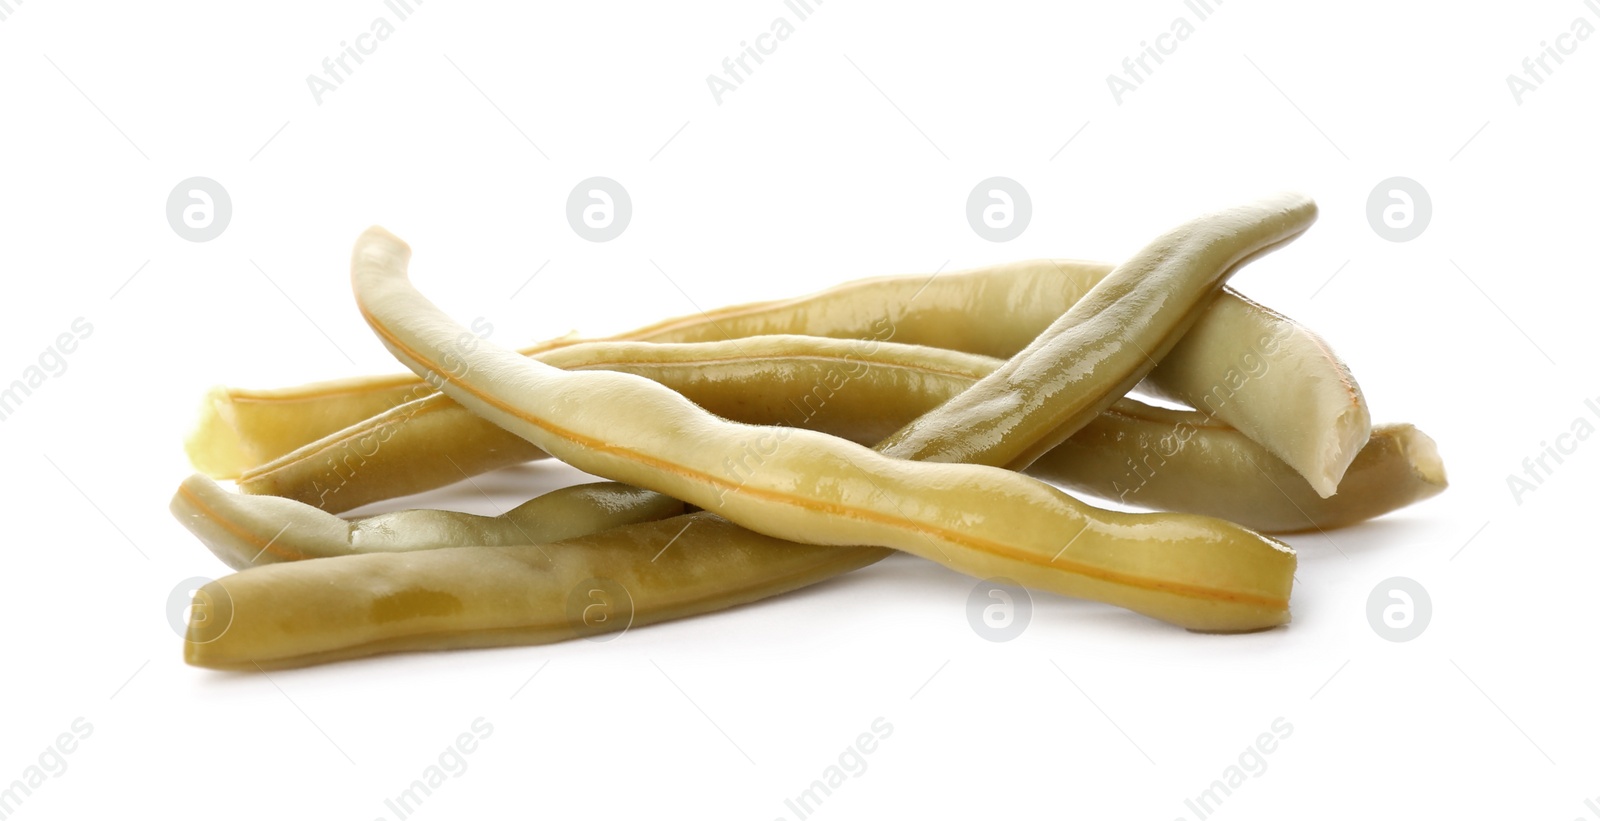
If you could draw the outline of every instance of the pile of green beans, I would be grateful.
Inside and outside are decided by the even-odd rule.
[[[411,249],[379,227],[363,233],[352,256],[352,282],[362,317],[413,377],[377,377],[266,391],[213,389],[186,447],[198,474],[184,481],[171,503],[174,515],[235,572],[204,587],[212,612],[191,622],[183,651],[189,664],[220,669],[273,669],[398,651],[544,643],[716,611],[810,585],[903,551],[977,578],[1004,577],[1037,590],[1100,601],[1199,632],[1249,632],[1287,624],[1296,553],[1266,533],[1348,526],[1439,493],[1446,481],[1433,441],[1410,425],[1373,426],[1351,373],[1318,336],[1223,286],[1243,264],[1294,239],[1315,221],[1316,205],[1299,194],[1282,194],[1204,215],[1162,235],[1120,265],[1041,260],[937,277],[891,277],[852,283],[804,298],[716,310],[601,340],[561,339],[516,352],[477,340],[422,296],[406,278]],[[413,509],[350,521],[336,513],[548,456],[612,481],[555,490],[496,518]],[[1161,512],[1120,513],[1088,506],[1061,487]],[[1156,408],[1124,395],[1135,387],[1193,410]]]

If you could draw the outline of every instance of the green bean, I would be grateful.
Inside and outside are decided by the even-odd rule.
[[[721,610],[794,590],[875,562],[889,552],[879,548],[800,545],[756,534],[709,514],[701,513],[614,528],[568,541],[540,546],[452,547],[405,553],[372,553],[254,567],[206,584],[197,595],[213,604],[207,620],[191,620],[184,646],[184,659],[191,665],[216,669],[271,670],[393,652],[548,643]]]
[[[1018,354],[969,389],[912,422],[889,438],[888,446],[918,461],[955,462],[1024,468],[1086,424],[1145,377],[1207,308],[1214,293],[1244,263],[1300,236],[1316,218],[1315,204],[1300,194],[1283,194],[1251,205],[1214,214],[1186,223],[1155,240],[1103,279]]]
[[[1348,368],[1316,334],[1273,311],[1236,294],[1234,299],[1218,299],[1142,385],[1152,395],[1191,406],[1244,433],[1296,470],[1322,498],[1333,495],[1372,431],[1368,406]]]
[[[217,479],[234,479],[251,468],[288,453],[316,439],[405,402],[437,393],[409,374],[405,376],[371,377],[316,383],[294,388],[267,390],[214,387],[203,396],[197,419],[184,442],[186,454],[195,470]]]
[[[1437,495],[1447,487],[1445,471],[1432,438],[1410,425],[1378,425],[1347,471],[1335,495],[1323,498],[1300,474],[1250,439],[1197,412],[1163,409],[1123,400],[1029,467],[1029,473],[1075,491],[1136,505],[1224,518],[1264,532],[1287,533],[1338,528],[1370,519]]]
[[[410,249],[382,229],[370,229],[357,244],[351,271],[359,309],[393,355],[468,408],[587,472],[665,493],[768,535],[822,544],[869,544],[901,549],[981,578],[1004,574],[1032,587],[1114,603],[1194,629],[1232,631],[1270,627],[1285,620],[1294,554],[1284,545],[1225,522],[1177,514],[1114,514],[1095,510],[1019,474],[972,465],[907,463],[813,431],[746,426],[715,418],[669,389],[641,377],[604,371],[567,372],[476,340],[419,295],[404,277]],[[1284,203],[1269,200],[1258,206],[1222,213],[1214,218],[1242,225],[1281,220]],[[1240,244],[1256,241],[1253,232],[1240,230]]]
[[[666,496],[615,483],[594,483],[563,488],[533,499],[498,516],[489,517],[442,510],[409,510],[375,515],[351,521],[284,498],[231,494],[198,473],[183,482],[170,505],[174,516],[230,567],[238,569],[277,562],[381,552],[402,552],[436,548],[442,545],[532,545],[565,540],[628,524],[653,521],[685,513],[683,504]]]

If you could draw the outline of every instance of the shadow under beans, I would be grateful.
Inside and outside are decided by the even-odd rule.
[[[1325,531],[1313,531],[1278,537],[1292,546],[1300,556],[1300,572],[1328,561],[1341,561],[1346,558],[1353,560],[1374,554],[1404,550],[1405,546],[1434,541],[1437,537],[1436,528],[1420,517],[1396,514],[1349,526]]]

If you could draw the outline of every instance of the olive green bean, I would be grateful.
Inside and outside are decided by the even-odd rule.
[[[1367,440],[1372,427],[1368,407],[1350,371],[1320,337],[1289,319],[1236,294],[1234,299],[1216,299],[1179,345],[1167,354],[1143,386],[1151,395],[1191,406],[1244,433],[1295,469],[1322,498],[1332,495]]]
[[[1347,471],[1335,495],[1323,498],[1299,473],[1247,437],[1197,412],[1156,408],[1124,399],[1028,468],[1030,474],[1076,491],[1139,506],[1219,517],[1268,533],[1290,533],[1338,528],[1374,518],[1437,495],[1447,487],[1446,473],[1433,439],[1409,424],[1378,425]]]
[[[1241,265],[1299,236],[1315,221],[1316,204],[1302,195],[1289,193],[1201,217],[1162,235],[1108,275],[1019,353],[967,390],[911,422],[888,439],[887,446],[918,461],[955,462],[1024,468],[1067,438],[1141,381],[1208,307],[1215,292]]]
[[[207,619],[190,621],[184,645],[184,659],[194,666],[230,670],[267,670],[316,664],[391,652],[548,643],[716,611],[791,591],[875,562],[889,552],[879,548],[800,545],[756,534],[709,514],[701,513],[613,528],[576,539],[539,546],[468,546],[399,553],[373,553],[255,566],[204,585],[196,597],[209,603]]]

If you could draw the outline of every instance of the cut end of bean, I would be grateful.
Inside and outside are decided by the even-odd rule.
[[[219,479],[234,479],[254,465],[256,461],[241,438],[233,421],[233,405],[231,393],[226,387],[218,386],[208,390],[202,400],[198,416],[184,443],[185,452],[194,469],[208,476]]]
[[[1411,424],[1377,425],[1342,480],[1338,494],[1318,498],[1307,483],[1298,483],[1298,477],[1281,476],[1271,480],[1291,509],[1263,513],[1263,521],[1254,523],[1260,528],[1278,533],[1318,531],[1355,524],[1375,518],[1438,495],[1447,487],[1445,469],[1433,440]],[[1241,518],[1263,508],[1251,505],[1248,514],[1240,509],[1215,511]],[[1272,473],[1280,472],[1271,463],[1257,463]]]
[[[1329,498],[1338,492],[1338,486],[1351,465],[1368,441],[1371,434],[1371,426],[1366,404],[1362,402],[1351,402],[1335,417],[1325,434],[1324,449],[1315,469],[1308,469],[1304,474],[1312,488],[1323,498]]]
[[[1365,449],[1366,444],[1386,440],[1383,444],[1399,454],[1410,474],[1407,498],[1401,499],[1399,493],[1395,494],[1398,507],[1436,495],[1448,486],[1445,469],[1434,440],[1410,424],[1395,424],[1372,428],[1370,433],[1350,459],[1349,471],[1354,474],[1358,458]],[[1324,487],[1313,481],[1312,486],[1324,499],[1333,498],[1338,491],[1337,486],[1333,493],[1325,492]],[[1403,471],[1397,475],[1404,476]]]
[[[1257,534],[1249,534],[1254,544],[1242,544],[1231,536],[1231,550],[1214,552],[1197,544],[1195,563],[1180,576],[1187,584],[1200,583],[1213,586],[1213,595],[1203,599],[1186,596],[1169,596],[1159,589],[1151,591],[1151,602],[1131,608],[1193,631],[1211,633],[1242,633],[1262,631],[1286,624],[1290,621],[1290,602],[1298,556],[1292,548],[1279,540]]]
[[[1437,489],[1433,493],[1441,492],[1448,487],[1447,475],[1435,441],[1425,433],[1409,424],[1398,424],[1389,426],[1383,426],[1380,430],[1394,437],[1411,464],[1413,472],[1418,480]]]
[[[1296,551],[1283,542],[1215,518],[1186,514],[1101,512],[1082,531],[1063,535],[1064,546],[1025,560],[960,569],[978,577],[1009,577],[1028,587],[1108,603],[1188,629],[1218,632],[1244,632],[1270,628],[1286,622],[1297,563]],[[1071,578],[1051,580],[1050,571],[1068,571]]]

